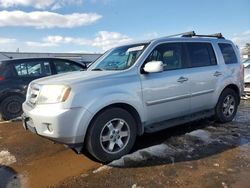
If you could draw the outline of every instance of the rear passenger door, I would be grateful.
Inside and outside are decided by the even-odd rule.
[[[187,54],[189,61],[190,67],[189,74],[191,90],[191,111],[192,113],[213,108],[215,105],[214,97],[215,93],[219,80],[222,76],[222,72],[219,65],[217,63],[216,56],[213,47],[211,43],[189,42],[185,43]]]

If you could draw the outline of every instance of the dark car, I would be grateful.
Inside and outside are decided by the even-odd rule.
[[[86,65],[82,64],[69,60],[65,59],[53,58],[30,58],[28,59],[16,59],[0,61],[0,112],[3,119],[7,120],[15,118],[22,114],[22,104],[25,100],[26,93],[27,89],[29,83],[34,80],[39,78],[56,74],[64,73],[72,71],[78,71],[86,69]]]

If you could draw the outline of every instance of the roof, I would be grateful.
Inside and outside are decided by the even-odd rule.
[[[64,60],[68,61],[77,62],[69,59],[63,58],[46,57],[29,57],[27,58],[21,58],[7,59],[2,60],[2,62],[16,61],[27,60]]]

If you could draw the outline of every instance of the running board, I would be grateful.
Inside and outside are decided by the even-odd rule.
[[[145,127],[145,132],[150,133],[160,131],[164,129],[165,129],[179,125],[194,121],[196,120],[208,118],[214,115],[215,114],[214,110],[205,110],[207,111],[203,111],[188,115],[176,118],[169,120],[164,121],[152,124]]]

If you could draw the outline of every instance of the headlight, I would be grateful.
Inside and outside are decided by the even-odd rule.
[[[37,101],[37,104],[47,104],[58,103],[66,101],[70,93],[71,89],[70,87],[62,85],[43,85],[41,88]]]

